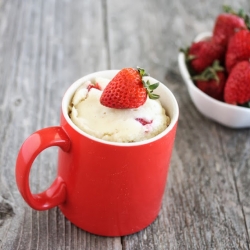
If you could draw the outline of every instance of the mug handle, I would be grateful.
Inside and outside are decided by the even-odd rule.
[[[32,194],[30,189],[29,180],[29,176],[31,167],[36,157],[45,149],[49,147],[56,146],[60,147],[63,151],[68,152],[70,149],[71,143],[69,137],[61,127],[57,126],[58,127],[51,127],[42,129],[34,133],[27,138],[24,142],[19,151],[16,163],[16,180],[18,188],[22,196],[29,206],[36,210],[46,210],[52,208],[61,204],[66,200],[66,185],[63,179],[59,176],[55,179],[51,186],[46,190],[40,193],[36,194]]]

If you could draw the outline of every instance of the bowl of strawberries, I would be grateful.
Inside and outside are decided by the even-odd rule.
[[[224,7],[226,13],[220,13],[217,17],[212,31],[200,33],[193,41],[191,45],[186,49],[181,49],[178,56],[178,61],[180,72],[185,83],[192,101],[198,110],[205,116],[225,126],[232,128],[243,128],[250,127],[250,28],[249,17],[241,11],[237,13],[228,7]]]

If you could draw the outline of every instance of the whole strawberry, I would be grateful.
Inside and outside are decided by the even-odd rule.
[[[220,66],[218,61],[215,61],[212,66],[211,66],[207,68],[199,75],[197,75],[192,78],[195,82],[197,87],[202,91],[208,95],[218,100],[223,101],[224,86],[225,86],[226,79],[226,75],[223,67]]]
[[[188,50],[186,59],[194,73],[197,74],[201,73],[203,71],[208,67],[212,65],[215,60],[217,60],[223,64],[225,52],[225,48],[217,44],[210,38],[209,39],[197,42],[193,42]]]
[[[237,63],[235,67],[232,70],[227,80],[225,87],[224,94],[224,98],[225,102],[230,104],[239,105],[245,104],[245,103],[250,101],[250,62],[248,61],[244,61]]]
[[[149,81],[146,82],[142,80],[143,76],[147,76],[144,69],[138,68],[137,69],[131,68],[125,68],[118,72],[118,73],[109,83],[104,90],[101,96],[100,100],[101,104],[107,107],[111,108],[122,109],[133,108],[137,108],[145,103],[148,95],[152,99],[158,99],[160,95],[153,94],[153,90],[158,87],[159,83],[155,83],[150,85]]]
[[[248,22],[247,18],[248,18],[241,10],[237,13],[233,11],[230,7],[224,5],[224,9],[226,13],[223,13],[217,16],[213,30],[213,40],[218,44],[226,48],[230,39],[234,34],[240,30],[247,29],[247,25],[246,23]]]
[[[226,55],[226,68],[229,73],[235,65],[239,62],[240,62],[244,60],[249,60],[250,58],[250,31],[248,30],[242,30],[238,32],[231,38],[231,39],[228,45],[228,47]]]

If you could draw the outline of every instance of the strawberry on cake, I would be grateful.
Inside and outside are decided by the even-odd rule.
[[[158,87],[158,83],[150,84],[149,80],[145,81],[142,79],[147,75],[143,69],[124,68],[112,79],[100,78],[96,78],[92,81],[85,82],[78,88],[73,97],[71,102],[69,115],[74,124],[83,131],[93,136],[107,141],[118,142],[137,142],[151,138],[162,132],[170,124],[170,119],[167,115],[159,100],[159,96],[153,93],[153,90]]]

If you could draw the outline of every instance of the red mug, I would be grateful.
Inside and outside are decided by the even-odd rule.
[[[62,101],[60,126],[41,129],[28,137],[21,147],[16,161],[16,182],[22,196],[29,206],[36,210],[46,210],[58,206],[67,219],[80,228],[91,233],[104,236],[121,236],[131,234],[142,230],[154,221],[160,210],[166,182],[176,131],[179,112],[177,101],[169,89],[161,83],[154,93],[160,94],[160,100],[171,120],[170,125],[159,135],[141,142],[127,143],[110,142],[95,138],[79,129],[71,120],[68,114],[68,107],[71,99],[77,88],[84,82],[96,77],[113,78],[118,70],[108,70],[88,75],[78,80],[69,87],[64,96]],[[57,177],[49,188],[43,192],[36,194],[31,193],[29,182],[30,170],[33,162],[40,152],[51,146],[59,146]],[[149,77],[150,82],[158,82],[154,79]]]

